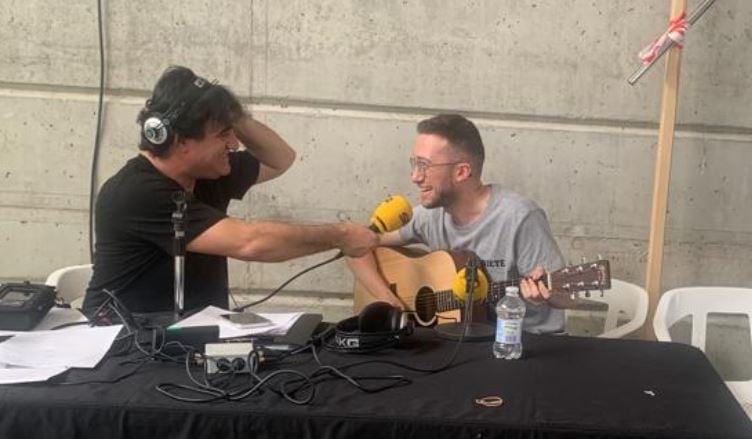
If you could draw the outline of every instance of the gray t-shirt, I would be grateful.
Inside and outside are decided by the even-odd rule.
[[[504,190],[498,185],[491,185],[492,191],[488,206],[478,219],[469,225],[461,226],[455,225],[449,214],[442,208],[427,209],[419,206],[414,209],[413,219],[398,232],[404,244],[419,243],[427,245],[432,250],[468,250],[474,252],[482,261],[492,281],[496,282],[517,278],[528,274],[539,264],[549,271],[556,270],[564,266],[564,260],[552,234],[544,211],[533,201],[517,193]],[[547,333],[564,331],[564,312],[545,305],[535,305],[528,302],[522,328],[528,333]]]

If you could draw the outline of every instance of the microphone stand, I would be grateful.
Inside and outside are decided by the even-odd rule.
[[[173,193],[172,199],[176,206],[176,210],[172,213],[172,219],[174,234],[173,244],[174,262],[174,319],[176,322],[181,319],[184,313],[184,299],[185,265],[186,244],[185,239],[185,216],[187,205],[185,192],[180,191]]]
[[[478,258],[473,254],[471,254],[466,266],[466,293],[465,308],[463,318],[463,322],[458,322],[441,324],[436,326],[435,330],[440,337],[452,340],[458,340],[462,337],[464,340],[473,341],[484,341],[492,339],[494,335],[494,330],[492,326],[488,324],[480,322],[473,322],[472,318],[474,302],[474,293],[476,285],[478,262]]]

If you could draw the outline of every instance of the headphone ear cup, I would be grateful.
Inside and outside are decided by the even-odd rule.
[[[163,153],[172,142],[173,134],[172,125],[169,120],[159,113],[155,113],[144,121],[142,129],[142,134],[145,140],[154,148],[153,151],[157,154]]]
[[[358,318],[358,327],[361,332],[392,332],[400,330],[401,311],[397,308],[385,302],[375,302],[366,306],[361,312]]]

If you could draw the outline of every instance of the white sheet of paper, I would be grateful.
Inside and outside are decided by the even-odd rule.
[[[219,316],[223,314],[235,314],[235,312],[230,311],[213,306],[209,306],[201,311],[171,326],[175,328],[201,326],[208,326],[215,325],[219,327],[220,338],[229,338],[253,335],[280,335],[286,333],[303,313],[302,312],[290,313],[256,313],[270,320],[270,324],[255,326],[251,328],[242,328],[234,324]]]
[[[17,333],[11,338],[0,343],[0,362],[12,365],[31,367],[66,367],[93,368],[99,363],[111,346],[123,325],[114,325],[105,327],[75,327],[63,330],[47,331],[37,331]]]
[[[32,368],[8,367],[0,367],[0,384],[10,384],[17,383],[38,382],[45,381],[68,370],[66,367],[54,367]]]

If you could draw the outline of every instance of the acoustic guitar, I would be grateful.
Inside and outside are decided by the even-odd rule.
[[[414,311],[416,323],[421,326],[429,326],[437,322],[437,319],[461,320],[460,309],[465,307],[464,301],[457,298],[452,290],[452,285],[458,274],[466,265],[471,253],[463,251],[437,251],[429,253],[409,248],[385,247],[378,247],[374,252],[379,273],[387,282],[391,291],[405,303],[408,311]],[[609,263],[606,259],[566,267],[546,274],[542,279],[553,294],[565,294],[575,296],[582,292],[610,289],[611,284]],[[504,295],[506,286],[519,285],[520,278],[497,282],[490,282],[486,298],[476,301],[473,315],[482,319],[486,318],[486,311]],[[363,285],[356,281],[354,292],[354,307],[357,314],[369,303],[378,301]]]

